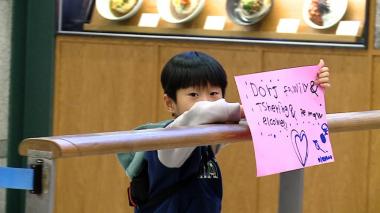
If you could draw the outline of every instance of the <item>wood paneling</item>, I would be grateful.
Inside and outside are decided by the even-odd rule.
[[[375,131],[371,131],[370,145],[369,150],[369,167],[367,187],[368,189],[368,213],[376,213],[380,211],[380,129]],[[380,64],[379,49],[374,49],[375,35],[375,16],[378,5],[377,1],[370,1],[370,16],[370,21],[369,34],[369,56],[372,60],[371,67],[372,74],[371,85],[371,109],[380,109]]]
[[[121,41],[114,41],[98,39],[57,39],[56,78],[55,82],[54,135],[111,131],[131,129],[140,123],[156,120],[156,88],[159,81],[155,74],[157,67],[157,47],[146,44]],[[127,192],[128,180],[114,155],[110,156],[97,156],[57,160],[56,213],[113,212],[125,212],[127,208],[132,212],[128,205]]]
[[[156,118],[156,88],[159,81],[155,75],[157,63],[157,47],[140,43],[116,42],[103,42],[103,40],[91,40],[81,39],[77,41],[58,40],[57,45],[58,46],[55,88],[54,134],[69,134],[81,132],[92,132],[120,130],[133,128],[135,123],[142,123]]]
[[[324,212],[349,212],[353,209],[361,209],[356,212],[366,212],[366,205],[367,193],[366,184],[367,180],[368,144],[369,137],[367,132],[356,132],[354,133],[344,133],[331,135],[331,139],[334,152],[335,162],[329,165],[309,168],[305,169],[304,211],[309,213],[316,212],[320,212],[321,208],[315,208],[322,203],[330,204],[324,207]],[[267,51],[264,54],[264,70],[270,70],[296,66],[317,64],[320,58],[323,58],[331,70],[331,82],[333,86],[326,91],[327,112],[342,112],[368,110],[370,105],[371,84],[362,84],[362,82],[371,82],[371,73],[368,61],[368,57],[362,56],[358,56],[342,55],[338,53],[322,54],[318,54],[307,52],[300,53],[296,52],[287,53]],[[277,208],[278,195],[278,177],[269,179],[265,177],[260,180],[260,194],[269,193],[271,197],[267,195],[264,199],[260,199],[260,204],[264,209],[258,212],[275,212]],[[339,196],[343,199],[334,199]],[[272,205],[271,210],[267,208]],[[335,202],[331,205],[331,201]]]
[[[332,87],[326,91],[327,111],[331,113],[336,112],[361,111],[380,108],[380,88],[375,82],[380,82],[380,58],[372,59],[371,50],[277,46],[264,46],[224,43],[189,42],[85,37],[59,36],[57,42],[57,51],[54,120],[54,134],[67,134],[121,130],[130,129],[140,124],[170,118],[170,114],[166,111],[162,99],[162,91],[159,79],[162,67],[173,55],[188,50],[198,50],[210,54],[218,60],[227,71],[229,83],[226,99],[232,102],[240,101],[233,77],[235,75],[296,66],[316,64],[320,58],[324,58],[331,71]],[[331,138],[336,162],[326,165],[309,168],[305,170],[304,212],[354,212],[379,212],[380,182],[380,161],[379,148],[380,132],[360,132],[332,134]],[[112,212],[131,212],[126,199],[126,187],[128,181],[114,156],[107,155],[82,158],[64,159],[58,161],[57,172],[56,213],[73,212],[89,212],[93,213]],[[224,189],[223,212],[251,212],[270,213],[277,212],[278,204],[278,175],[257,178],[252,143],[248,142],[226,146],[219,155],[218,160],[223,172]]]
[[[82,157],[58,159],[56,166],[56,187],[54,213],[108,213],[106,212],[120,213],[133,212],[128,203],[127,188],[129,185],[129,181],[123,170],[117,161],[115,155],[108,155],[104,156],[100,156]]]
[[[375,213],[379,212],[380,208],[380,129],[375,131],[371,131],[371,136],[369,154],[369,172],[368,177],[369,181],[368,186],[369,213]],[[380,83],[379,85],[380,79],[380,56],[374,57],[372,69],[373,69],[373,78],[371,82],[372,84],[372,109],[380,109]]]

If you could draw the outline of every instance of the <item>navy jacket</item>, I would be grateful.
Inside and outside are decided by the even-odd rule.
[[[145,153],[145,159],[148,163],[149,184],[150,190],[149,194],[152,198],[167,188],[172,186],[179,182],[181,183],[176,192],[167,197],[164,201],[156,205],[145,208],[135,209],[135,213],[188,213],[217,213],[221,212],[222,189],[222,180],[220,170],[210,146],[206,147],[197,147],[183,165],[179,168],[169,168],[163,165],[158,158],[157,151],[150,151]]]

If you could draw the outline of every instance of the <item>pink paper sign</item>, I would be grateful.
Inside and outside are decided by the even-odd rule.
[[[263,176],[297,169],[330,162],[334,161],[326,118],[324,91],[321,87],[314,83],[319,67],[317,66],[308,66],[239,76],[235,76],[235,80],[238,88],[240,97],[252,136],[256,158],[257,176]]]

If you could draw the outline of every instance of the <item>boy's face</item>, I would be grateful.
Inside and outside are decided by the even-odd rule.
[[[165,94],[164,96],[164,100],[169,112],[170,112],[175,116],[173,117],[177,117],[180,115],[184,112],[189,110],[196,102],[201,101],[214,101],[218,100],[222,98],[222,91],[221,87],[208,85],[209,86],[203,87],[190,87],[177,90],[176,94],[177,102],[175,102],[169,97]]]

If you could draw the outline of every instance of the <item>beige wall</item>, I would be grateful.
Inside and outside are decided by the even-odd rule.
[[[1,25],[0,32],[0,141],[7,138],[8,107],[9,87],[10,53],[10,44],[11,38],[10,40],[11,22],[11,0],[0,0],[0,27]],[[2,151],[0,150],[0,156],[2,156]],[[0,144],[0,149],[3,148]]]
[[[7,139],[8,119],[8,112],[9,90],[9,84],[10,62],[10,40],[11,22],[12,0],[0,0],[0,64],[0,166],[5,166],[6,164]],[[4,212],[5,202],[5,190],[0,188],[0,212]]]

